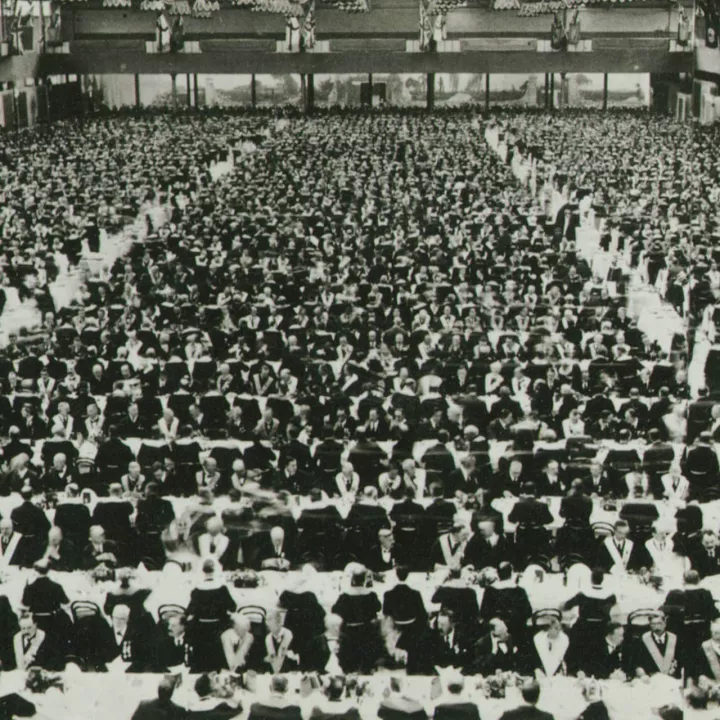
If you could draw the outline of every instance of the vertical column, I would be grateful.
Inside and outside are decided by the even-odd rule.
[[[196,72],[193,76],[193,104],[196,110],[200,107],[199,99],[198,75]]]
[[[485,110],[487,113],[490,109],[490,102],[491,80],[490,73],[485,73]]]
[[[545,73],[545,81],[544,92],[545,96],[544,101],[544,105],[545,109],[549,109],[550,87],[550,78],[548,73]]]
[[[140,108],[141,106],[140,75],[135,73],[134,78],[134,86],[135,104],[136,108]]]
[[[173,112],[177,112],[177,77],[175,73],[171,74],[172,90],[171,88],[172,106]]]
[[[306,105],[306,112],[312,113],[314,106],[314,74],[311,73],[307,75]]]
[[[428,73],[426,76],[427,87],[426,96],[426,106],[428,111],[432,111],[434,109],[435,99],[435,73]]]
[[[251,105],[254,109],[257,104],[257,96],[256,79],[256,75],[252,73],[251,78]]]
[[[373,106],[373,74],[369,72],[368,76],[369,94],[369,102],[371,109]]]
[[[46,27],[44,9],[44,4],[42,0],[39,0],[39,13],[40,35],[38,46],[38,52],[42,54],[46,52]]]
[[[555,87],[555,77],[554,73],[550,73],[550,99],[549,108],[550,110],[554,109],[554,103],[555,99],[554,95]]]
[[[191,79],[191,74],[187,73],[186,76],[186,101],[188,109],[192,107]]]
[[[603,77],[603,100],[602,109],[607,111],[608,105],[608,73],[605,73]]]

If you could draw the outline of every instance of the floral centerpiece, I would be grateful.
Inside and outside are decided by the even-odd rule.
[[[653,574],[650,569],[643,567],[637,571],[636,575],[641,584],[650,587],[656,591],[661,591],[663,584],[663,579],[661,576]]]
[[[498,670],[495,674],[487,677],[478,676],[476,689],[484,693],[485,697],[490,698],[505,698],[507,689],[517,687],[527,679],[517,673],[510,671],[502,671]]]
[[[115,570],[103,563],[101,563],[89,572],[93,581],[99,583],[113,581],[115,578]]]
[[[28,669],[25,684],[25,688],[29,691],[35,694],[43,694],[53,688],[57,689],[61,692],[65,691],[64,680],[60,674],[50,673],[39,667],[34,666]]]
[[[242,570],[235,572],[232,576],[232,583],[237,588],[257,588],[261,583],[261,579],[257,572],[253,570]]]
[[[351,674],[346,677],[345,686],[345,694],[348,699],[359,699],[363,697],[371,695],[369,681],[358,676]]]

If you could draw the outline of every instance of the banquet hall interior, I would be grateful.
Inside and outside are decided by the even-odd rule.
[[[720,0],[583,0],[0,0],[0,717],[95,720],[375,720],[640,720],[720,717],[720,258],[714,246],[720,237]]]

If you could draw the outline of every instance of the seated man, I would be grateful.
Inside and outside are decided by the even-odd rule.
[[[206,522],[206,532],[202,534],[198,537],[198,551],[199,555],[202,560],[211,559],[215,560],[222,568],[229,569],[231,563],[230,546],[230,540],[224,533],[225,529],[222,519],[216,516],[212,516]]]
[[[462,675],[451,674],[446,683],[447,693],[442,695],[439,702],[435,706],[433,717],[434,720],[480,720],[480,715],[477,704],[462,697],[465,686],[465,681]]]
[[[431,565],[436,569],[442,568],[459,569],[464,565],[464,558],[470,535],[470,531],[467,525],[463,522],[455,522],[450,532],[441,535],[435,542],[431,550]]]
[[[528,654],[528,670],[533,672],[538,679],[568,674],[571,670],[569,666],[570,657],[569,653],[570,643],[568,636],[563,630],[560,619],[551,616],[546,629],[541,630],[534,635]]]
[[[50,651],[50,643],[46,641],[46,633],[38,628],[36,621],[32,615],[27,615],[19,620],[20,628],[13,641],[16,666],[18,670],[25,671],[32,667],[36,666],[51,670],[60,669],[61,664]]]
[[[286,545],[285,532],[282,527],[276,526],[271,529],[269,536],[259,547],[257,551],[255,565],[259,570],[270,569],[285,571],[289,570],[291,566],[290,548]]]
[[[631,658],[625,643],[625,631],[623,626],[618,623],[609,622],[602,636],[592,642],[579,640],[583,645],[577,649],[573,649],[573,657],[577,658],[577,670],[597,679],[619,678],[624,679],[631,673]]]
[[[650,619],[650,630],[642,635],[636,642],[636,646],[632,651],[632,667],[638,677],[642,677],[659,673],[673,677],[679,677],[681,668],[677,636],[666,629],[666,618],[663,612],[659,612]]]
[[[21,555],[18,549],[22,536],[14,530],[14,526],[12,520],[8,518],[3,518],[0,522],[0,567],[16,566],[20,565],[22,560]]]
[[[634,542],[628,538],[630,530],[628,523],[619,519],[614,525],[614,534],[603,541],[598,551],[596,565],[606,572],[616,574],[626,572],[631,566],[633,558]]]
[[[117,544],[106,539],[105,532],[101,526],[95,525],[90,528],[89,535],[89,542],[84,549],[81,560],[81,565],[83,569],[89,570],[93,569],[102,564],[112,568],[118,566],[118,548]]]
[[[500,618],[493,618],[488,622],[489,632],[478,640],[470,649],[465,672],[471,675],[479,674],[485,677],[489,677],[497,672],[515,671],[518,669],[519,649],[516,640],[509,634],[507,625]]]

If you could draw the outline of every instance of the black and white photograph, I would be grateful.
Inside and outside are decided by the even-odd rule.
[[[0,0],[0,720],[720,720],[720,0]]]

